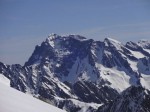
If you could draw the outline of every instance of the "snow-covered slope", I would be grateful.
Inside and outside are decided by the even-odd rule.
[[[1,83],[2,81],[1,79],[0,81],[0,112],[65,112],[65,111],[53,106],[42,101],[40,101],[40,100],[28,95],[14,89],[5,85],[3,84],[5,83]]]
[[[10,80],[2,74],[0,74],[0,83],[5,85],[10,86]]]

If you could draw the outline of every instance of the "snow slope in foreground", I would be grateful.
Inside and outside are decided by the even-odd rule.
[[[23,93],[5,85],[0,81],[0,112],[65,112],[65,111],[51,105],[41,101],[35,98],[33,98],[33,97]]]
[[[5,85],[10,86],[10,80],[2,74],[0,74],[0,85],[1,83]]]

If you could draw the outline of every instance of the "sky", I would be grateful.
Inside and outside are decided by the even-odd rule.
[[[132,41],[136,42],[141,39],[145,39],[150,40],[150,0],[0,0],[0,62],[8,64],[15,64],[17,63],[23,65],[28,60],[32,53],[36,45],[40,45],[42,41],[46,39],[49,34],[54,33],[61,35],[78,34],[86,37],[86,38],[103,41],[103,39],[108,37],[116,39],[124,43],[128,41]]]

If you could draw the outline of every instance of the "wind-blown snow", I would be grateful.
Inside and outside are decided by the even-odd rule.
[[[0,91],[1,89],[0,96],[0,112],[65,112],[65,111],[51,105],[41,101],[26,94],[22,93],[21,92],[14,89],[3,84],[3,83],[0,79]]]

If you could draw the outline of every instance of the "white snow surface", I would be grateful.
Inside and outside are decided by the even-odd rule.
[[[139,59],[140,58],[146,57],[140,52],[136,51],[134,51],[130,50],[130,51],[133,55],[134,56]],[[128,48],[128,50],[129,50],[129,49]]]
[[[10,86],[10,80],[2,74],[0,74],[0,82],[5,85]]]
[[[145,88],[150,90],[150,75],[141,74],[142,78],[140,78],[140,81],[143,87],[145,87]]]
[[[144,49],[144,50],[150,54],[150,49]]]
[[[12,88],[7,86],[0,80],[0,91],[1,89],[0,96],[0,112],[65,112],[65,111],[51,105],[37,99],[33,97],[16,90]]]
[[[106,81],[107,81],[111,82],[110,87],[114,88],[115,89],[119,92],[121,92],[127,88],[131,86],[130,81],[130,76],[126,75],[127,74],[123,71],[120,71],[115,68],[107,68],[102,65],[97,63],[96,65],[99,69],[100,67],[100,71],[99,71],[101,75],[100,77],[101,77]]]
[[[82,109],[81,110],[77,112],[91,112],[87,110],[90,108],[88,107],[92,107],[97,110],[99,107],[103,105],[104,104],[99,104],[91,102],[92,103],[87,103],[83,102],[73,99],[68,99],[71,100],[74,104],[74,105],[78,106]]]

